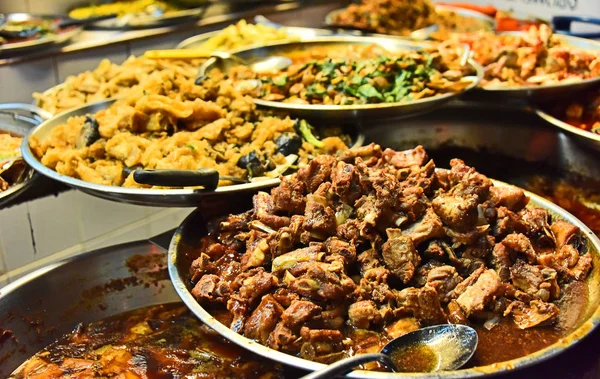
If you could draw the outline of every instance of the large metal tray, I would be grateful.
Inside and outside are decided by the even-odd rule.
[[[545,111],[541,108],[535,109],[535,113],[544,120],[553,125],[563,130],[582,141],[582,142],[599,151],[600,151],[600,134],[597,134],[590,131],[584,130],[571,125],[566,122],[559,119],[553,116]]]
[[[275,186],[280,182],[278,178],[220,187],[214,190],[192,189],[161,189],[129,188],[96,184],[60,174],[53,170],[43,165],[31,150],[28,139],[24,139],[22,147],[22,153],[25,160],[34,170],[50,178],[92,195],[111,200],[140,205],[171,207],[196,207],[201,199],[206,197],[229,196],[236,196],[244,192],[254,192],[258,190]],[[42,123],[30,132],[30,136],[36,136],[41,142],[49,136],[53,128],[66,122],[71,117],[95,113],[110,106],[117,99],[110,99],[104,101],[82,106],[62,113]],[[364,142],[364,136],[356,127],[350,127],[346,129],[353,139],[354,145],[359,146]]]
[[[542,164],[561,177],[568,177],[574,174],[596,179],[600,173],[594,152],[580,145],[555,129],[546,127],[532,112],[501,107],[475,107],[471,104],[457,104],[402,123],[402,128],[394,128],[394,122],[378,122],[378,127],[366,129],[367,138],[388,147],[404,150],[421,143],[435,159],[438,166],[447,166],[448,150],[452,157],[458,156],[484,173],[502,173],[502,179],[523,186]],[[169,271],[177,292],[192,311],[202,320],[228,339],[258,354],[296,367],[313,370],[324,366],[267,348],[236,333],[214,319],[190,294],[191,284],[188,276],[187,253],[192,251],[205,231],[206,221],[216,216],[246,210],[250,205],[249,199],[239,199],[246,202],[246,206],[236,203],[227,208],[200,209],[192,213],[177,230],[169,249]],[[569,213],[541,197],[528,193],[533,204],[549,209],[553,215],[560,217],[580,227],[587,237],[594,252],[594,269],[588,283],[591,291],[589,317],[578,329],[555,345],[523,358],[490,366],[452,372],[409,376],[430,379],[475,377],[487,374],[507,374],[555,357],[573,345],[579,344],[583,337],[593,332],[600,322],[600,294],[597,289],[600,278],[600,241],[591,230]],[[350,377],[380,378],[395,377],[389,374],[356,371]],[[513,161],[510,167],[502,163],[503,158],[506,162]],[[573,374],[572,378],[582,377],[580,372]],[[529,377],[515,374],[518,378]],[[553,373],[551,368],[545,372]]]
[[[15,55],[21,53],[47,48],[65,43],[74,37],[82,31],[84,27],[78,26],[73,26],[61,31],[57,34],[36,39],[10,43],[0,44],[0,55],[5,54]],[[27,13],[13,13],[6,15],[6,20],[11,22],[11,20],[23,22],[33,20],[38,20],[43,17],[62,18],[59,16],[47,16],[35,15]]]
[[[472,59],[467,62],[477,73],[477,77],[471,77],[473,83],[464,90],[458,93],[450,93],[405,103],[389,103],[354,105],[327,105],[297,104],[255,99],[256,104],[263,107],[287,112],[292,115],[300,118],[336,121],[343,121],[361,119],[404,118],[432,110],[444,104],[477,87],[483,76],[483,68]],[[271,56],[285,55],[293,51],[308,50],[315,48],[356,45],[378,45],[389,51],[417,50],[430,45],[422,43],[400,39],[388,38],[341,36],[308,39],[301,41],[288,41],[271,43],[258,47],[241,48],[230,52],[245,61],[250,62]],[[214,57],[207,60],[201,67],[200,72],[208,73],[214,68],[219,68],[226,71],[232,66],[238,64],[234,59],[225,60]]]

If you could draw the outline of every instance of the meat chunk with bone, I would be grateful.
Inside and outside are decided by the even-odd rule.
[[[436,290],[427,285],[419,289],[411,287],[404,289],[396,294],[396,298],[400,313],[414,316],[422,325],[432,325],[444,323],[446,322],[446,316],[442,310]]]
[[[517,262],[510,268],[511,280],[516,288],[537,298],[546,302],[550,300],[557,299],[560,295],[560,289],[557,282],[557,273],[554,269],[541,266],[530,265],[518,259]]]
[[[289,281],[287,288],[291,291],[308,298],[321,301],[334,300],[341,300],[353,292],[356,286],[352,280],[344,272],[344,268],[342,264],[338,262],[327,263],[315,262],[300,263],[290,269],[292,277]]]
[[[528,262],[533,263],[536,261],[537,255],[535,250],[532,245],[531,241],[523,234],[517,233],[513,233],[506,236],[501,242],[505,246],[515,252],[519,253],[526,258]]]
[[[364,274],[354,294],[359,300],[372,300],[379,304],[382,304],[394,300],[394,294],[391,290],[387,282],[390,274],[386,268],[380,267],[367,270]]]
[[[283,313],[282,320],[285,325],[292,330],[297,330],[303,325],[312,319],[322,311],[321,307],[309,301],[298,300],[293,302]]]
[[[391,149],[385,149],[382,155],[385,162],[390,164],[398,169],[407,168],[414,166],[421,166],[429,159],[425,150],[422,146],[417,146],[416,148],[403,151],[395,151]]]
[[[255,217],[263,223],[271,228],[276,229],[289,225],[290,221],[289,217],[274,215],[275,209],[273,198],[268,193],[264,192],[258,192],[253,198],[253,206]]]
[[[338,160],[350,163],[354,162],[357,157],[362,157],[360,158],[367,159],[373,157],[380,157],[382,152],[381,147],[373,143],[365,146],[363,146],[344,151]]]
[[[402,230],[402,234],[411,238],[415,247],[417,247],[423,242],[431,239],[445,237],[445,231],[442,222],[432,208],[428,209],[423,217],[412,225],[407,228]]]
[[[504,314],[505,316],[511,314],[516,325],[521,329],[525,329],[537,326],[546,325],[551,323],[555,320],[559,313],[559,310],[557,306],[551,303],[546,303],[539,300],[533,300],[527,305],[520,301],[515,301],[510,304]]]
[[[436,197],[432,202],[433,209],[445,225],[457,231],[461,231],[462,232],[472,230],[476,223],[478,218],[477,201],[475,197],[471,196],[466,197],[447,195],[442,195]]]
[[[329,255],[337,255],[343,257],[345,263],[349,265],[356,261],[356,247],[352,244],[348,242],[342,240],[336,237],[329,237],[324,243],[325,249]]]
[[[578,234],[580,230],[577,226],[575,226],[570,223],[563,220],[558,220],[551,224],[550,228],[554,235],[556,243],[556,247],[560,249],[562,246],[569,245],[579,245],[579,236]]]
[[[299,337],[298,335],[293,333],[291,329],[286,326],[282,320],[276,326],[274,330],[270,334],[267,342],[268,346],[276,350],[282,351],[286,351],[295,353],[299,351],[301,346],[298,341]]]
[[[359,177],[354,165],[339,161],[333,170],[331,179],[332,183],[332,190],[339,196],[341,200],[347,204],[352,205],[361,197],[362,187],[361,189]]]
[[[309,193],[315,192],[322,183],[330,180],[332,169],[336,163],[336,158],[328,155],[321,155],[314,158],[307,166],[300,169],[296,175],[296,179],[306,184],[306,188]]]
[[[385,265],[392,274],[398,278],[405,284],[411,280],[415,272],[416,267],[420,264],[421,259],[410,238],[405,236],[400,235],[400,231],[388,229],[388,236],[392,236],[383,244],[382,251],[382,255]]]
[[[191,293],[198,301],[206,300],[224,303],[226,302],[230,293],[229,283],[220,280],[222,279],[216,275],[209,274],[201,277],[192,290]]]
[[[451,169],[448,177],[453,187],[451,191],[452,194],[461,196],[476,195],[481,203],[489,198],[490,187],[492,187],[492,182],[486,176],[479,173],[473,168],[468,166],[461,159],[452,159],[450,162]]]
[[[274,273],[287,270],[297,264],[303,262],[314,262],[321,261],[325,254],[322,250],[322,244],[318,243],[305,248],[301,248],[279,256],[273,259],[271,271]]]
[[[382,317],[374,302],[370,300],[364,300],[351,304],[348,309],[348,313],[349,323],[354,326],[358,328],[365,329],[369,329],[373,326],[378,325],[382,322]]]
[[[305,213],[305,219],[303,225],[304,229],[315,234],[318,239],[325,240],[329,234],[330,235],[335,233],[337,225],[336,224],[335,211],[330,206],[326,197],[317,195],[307,195],[307,201]]]
[[[474,284],[466,288],[466,290],[455,300],[465,313],[468,318],[475,312],[483,311],[485,307],[493,298],[501,286],[501,281],[497,273],[493,269],[489,269],[482,272]]]
[[[258,306],[246,321],[244,328],[244,335],[249,338],[256,340],[262,344],[266,344],[270,335],[275,328],[284,310],[282,306],[278,303],[272,295],[265,295]]]
[[[456,287],[463,279],[457,272],[455,267],[447,265],[433,268],[427,275],[427,284],[435,289],[438,294],[441,303],[448,303],[451,299],[453,295],[453,291]]]
[[[279,186],[272,189],[271,192],[271,196],[273,200],[273,207],[276,212],[285,212],[289,214],[303,214],[306,203],[304,196],[306,192],[306,185],[304,182],[291,177],[283,177]]]

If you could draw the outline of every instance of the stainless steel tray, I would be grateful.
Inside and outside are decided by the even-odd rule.
[[[477,72],[477,76],[471,78],[473,83],[461,92],[442,95],[405,103],[389,103],[354,105],[324,105],[296,104],[255,99],[256,104],[263,107],[287,112],[294,116],[309,119],[319,119],[331,121],[344,121],[360,119],[391,118],[402,118],[412,116],[432,110],[458,97],[468,91],[477,87],[483,75],[483,68],[473,60],[469,60],[468,64]],[[257,47],[242,48],[230,52],[248,62],[271,56],[284,55],[292,51],[326,47],[356,45],[378,45],[389,51],[416,50],[428,45],[421,43],[400,39],[368,37],[340,36],[307,39],[299,42],[293,41],[276,42]],[[207,72],[216,67],[226,71],[229,66],[237,64],[234,60],[224,60],[214,57],[209,59],[202,65],[200,72]]]
[[[213,191],[198,189],[148,189],[128,188],[117,186],[110,186],[91,183],[82,180],[59,174],[55,171],[43,165],[34,154],[29,146],[28,139],[24,139],[22,147],[22,153],[25,160],[34,170],[50,178],[92,195],[111,200],[140,205],[171,207],[196,207],[201,199],[206,197],[227,196],[235,196],[242,192],[254,191],[275,186],[279,183],[279,178],[256,181],[250,183],[219,187]],[[63,112],[44,122],[32,130],[29,136],[35,136],[41,141],[48,137],[54,127],[66,123],[70,117],[95,113],[110,106],[117,99],[110,99],[104,101],[87,105]],[[364,135],[354,127],[350,133],[353,139],[354,145],[359,146],[364,142]]]
[[[46,118],[51,116],[48,113],[28,104],[0,104],[0,132],[7,132],[16,136],[26,137],[32,128],[40,124]],[[21,182],[10,187],[5,191],[0,192],[0,208],[7,203],[12,200],[31,185],[35,180],[37,175],[33,169],[28,168],[25,174],[25,179]]]
[[[2,288],[0,292],[0,328],[4,331],[8,331],[8,338],[0,344],[0,377],[5,378],[23,362],[82,322],[92,322],[135,309],[155,305],[180,301],[168,278],[165,251],[146,241],[141,241],[116,246],[90,252],[52,264],[31,273]]]
[[[226,215],[230,212],[240,211],[240,201],[235,210],[231,208],[227,209],[222,208],[214,210],[198,209],[189,216],[176,231],[169,248],[168,265],[171,278],[176,291],[187,306],[201,320],[225,338],[261,356],[295,367],[310,370],[316,370],[326,367],[323,364],[307,360],[272,349],[245,337],[235,332],[220,322],[196,301],[190,292],[193,286],[189,277],[189,252],[195,249],[201,237],[208,233],[206,226],[212,218]],[[586,226],[572,215],[554,204],[532,193],[526,193],[531,199],[530,204],[548,209],[553,216],[566,220],[579,227],[588,240],[588,248],[594,257],[594,267],[588,281],[590,297],[585,319],[576,330],[553,345],[525,357],[491,365],[454,371],[419,374],[410,374],[410,378],[436,379],[465,378],[489,376],[507,371],[524,368],[556,356],[592,332],[600,322],[600,294],[596,289],[600,280],[600,239]],[[354,378],[408,378],[406,373],[392,373],[355,370],[347,376]],[[246,209],[251,208],[251,201],[246,201]],[[504,186],[504,183],[495,181],[495,186]]]
[[[67,42],[82,31],[84,27],[78,26],[72,26],[61,32],[51,36],[46,36],[41,38],[19,42],[0,44],[0,55],[5,54],[15,55],[21,53],[42,49],[58,45]],[[27,13],[14,13],[6,15],[6,21],[26,21],[38,19],[48,16],[35,15]],[[58,17],[49,16],[54,18]]]
[[[583,130],[567,123],[557,118],[546,112],[540,108],[535,109],[535,113],[544,120],[550,124],[555,126],[565,131],[580,140],[584,143],[597,150],[600,151],[600,134],[594,133],[590,131]]]
[[[600,85],[600,77],[596,77],[577,82],[551,85],[532,86],[509,88],[478,88],[466,96],[470,99],[475,99],[483,101],[501,101],[510,100],[534,102],[541,102],[568,97],[575,93],[595,86]],[[600,42],[588,39],[564,35],[556,35],[563,41],[569,45],[590,51],[600,52]],[[502,34],[517,35],[523,32],[505,32]]]

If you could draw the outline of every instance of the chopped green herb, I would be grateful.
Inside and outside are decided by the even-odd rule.
[[[313,134],[312,131],[313,127],[304,120],[300,120],[299,125],[299,131],[303,138],[309,143],[315,146],[315,147],[320,148],[324,147],[324,143],[316,138]]]

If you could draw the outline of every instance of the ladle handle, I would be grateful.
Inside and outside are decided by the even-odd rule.
[[[299,379],[332,379],[346,374],[352,371],[356,367],[362,364],[377,361],[389,368],[394,368],[394,365],[392,361],[387,355],[379,353],[372,353],[368,354],[361,354],[344,359],[332,364],[321,370],[316,371]]]
[[[169,187],[192,187],[201,186],[207,189],[214,189],[218,186],[219,178],[219,174],[216,170],[208,168],[201,168],[197,170],[137,170],[133,172],[133,180],[140,184]]]

